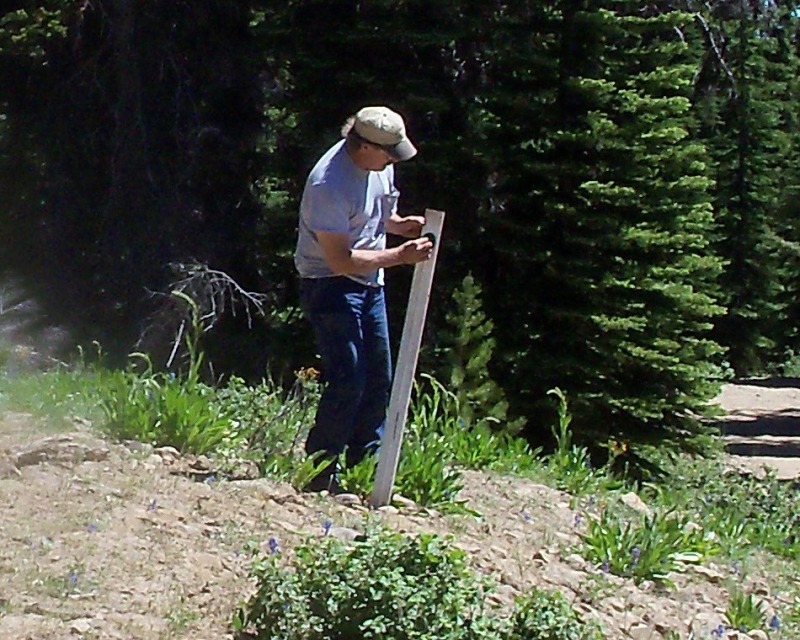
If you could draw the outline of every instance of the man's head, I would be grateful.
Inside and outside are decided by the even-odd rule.
[[[369,106],[361,109],[344,124],[343,135],[348,139],[348,148],[355,160],[369,170],[380,170],[390,163],[409,160],[418,152],[407,136],[403,118],[397,113],[384,106]]]

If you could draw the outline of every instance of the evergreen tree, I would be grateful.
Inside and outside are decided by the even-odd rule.
[[[509,420],[507,400],[503,391],[492,378],[490,368],[496,341],[493,335],[494,323],[484,314],[481,287],[470,273],[463,280],[459,288],[452,292],[452,305],[446,315],[446,323],[437,339],[435,368],[438,377],[458,397],[461,410],[461,417],[465,420],[467,428],[483,426],[515,433],[524,426],[524,419]]]
[[[796,2],[779,2],[765,33],[774,43],[767,58],[766,90],[765,100],[775,112],[777,122],[772,134],[777,152],[774,162],[773,178],[776,182],[777,204],[770,213],[768,234],[774,247],[780,285],[778,296],[780,311],[780,322],[777,327],[777,363],[782,364],[783,357],[800,353],[800,221],[800,110],[800,60],[798,46],[800,42],[800,19]]]
[[[492,217],[489,228],[502,247],[494,303],[501,349],[509,364],[507,378],[525,393],[531,416],[540,412],[548,389],[558,386],[569,391],[576,424],[602,443],[609,436],[686,444],[688,435],[703,433],[697,420],[719,388],[718,347],[708,336],[712,321],[720,312],[716,282],[721,262],[709,253],[708,239],[713,224],[708,192],[710,186],[703,148],[688,138],[692,123],[688,98],[693,68],[676,29],[691,18],[678,12],[642,16],[637,2],[570,2],[550,4],[528,35],[503,25],[495,29],[498,63],[492,68],[494,85],[507,89],[484,97],[487,123],[497,122],[496,129],[484,128],[491,148],[505,150],[497,160],[498,197],[504,204],[503,212]]]
[[[779,58],[780,41],[769,34],[768,22],[771,18],[762,14],[759,7],[741,3],[716,16],[720,41],[725,43],[724,58],[717,62],[715,72],[704,79],[697,107],[703,123],[699,133],[712,154],[715,178],[714,202],[720,233],[714,248],[725,260],[725,269],[720,281],[726,313],[716,322],[715,339],[728,348],[728,357],[733,370],[740,376],[762,372],[776,357],[776,345],[781,339],[783,311],[781,301],[781,269],[771,224],[785,187],[781,185],[787,173],[798,175],[786,162],[791,156],[789,138],[783,130],[786,123],[786,77],[793,77],[793,69]]]

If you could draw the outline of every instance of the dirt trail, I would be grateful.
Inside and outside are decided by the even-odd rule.
[[[724,386],[719,402],[727,414],[721,425],[732,464],[738,468],[751,470],[762,474],[764,465],[774,470],[777,477],[784,479],[800,479],[800,378],[771,378],[767,379],[755,379]]]

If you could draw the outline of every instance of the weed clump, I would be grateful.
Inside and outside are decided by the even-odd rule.
[[[598,640],[603,637],[596,628],[584,624],[561,595],[536,590],[517,602],[512,612],[504,615],[486,603],[493,585],[471,571],[464,552],[435,535],[423,535],[413,538],[378,528],[349,544],[327,534],[322,540],[315,539],[295,549],[291,561],[275,551],[256,559],[252,572],[257,584],[256,592],[234,617],[233,624],[236,631],[246,631],[259,640],[322,640],[328,638],[343,638],[407,640],[429,638],[444,640]]]

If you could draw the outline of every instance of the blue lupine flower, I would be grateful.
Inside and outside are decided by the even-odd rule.
[[[601,566],[601,571],[604,573],[608,573],[610,570],[610,564],[608,561],[604,561]]]
[[[574,517],[574,524],[576,527],[580,525],[582,518],[581,514],[577,513],[576,513]]]
[[[724,625],[723,624],[719,624],[713,631],[712,629],[711,635],[718,638],[722,638],[725,634],[726,629]]]
[[[532,518],[529,514],[523,513],[522,512],[522,517],[525,522],[529,522],[533,519]]]
[[[270,551],[273,555],[279,554],[280,552],[278,540],[274,538],[270,538],[268,542],[268,544]]]
[[[777,614],[776,614],[772,616],[772,617],[769,624],[769,628],[773,631],[777,631],[781,628],[781,623],[779,618]]]
[[[641,552],[640,548],[637,546],[632,549],[632,560],[633,564],[637,564],[640,558]]]
[[[328,535],[333,524],[331,520],[327,519],[323,522],[323,526],[324,534]]]

